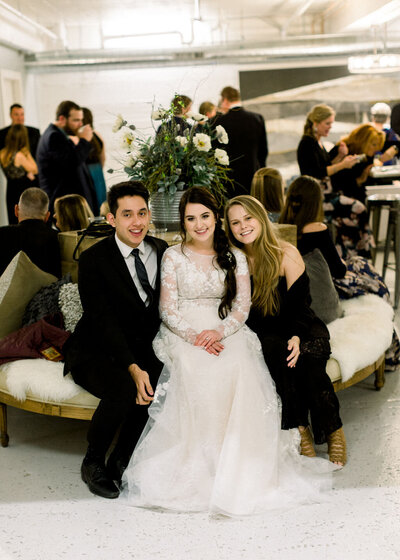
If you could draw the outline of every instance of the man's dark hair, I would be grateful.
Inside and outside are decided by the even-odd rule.
[[[141,181],[125,181],[112,186],[108,192],[107,199],[111,213],[115,216],[118,208],[118,200],[126,196],[139,196],[143,198],[148,206],[149,196],[149,192]]]
[[[23,108],[23,106],[21,104],[15,103],[11,105],[10,108],[10,115],[12,111],[15,108]]]
[[[67,101],[62,101],[58,106],[56,112],[56,120],[58,120],[62,115],[66,118],[68,118],[71,111],[72,110],[81,110],[80,106],[76,104],[76,103],[72,101],[66,100]]]
[[[240,94],[239,90],[230,86],[227,86],[222,89],[221,94],[222,99],[226,99],[229,103],[230,102],[240,101]]]

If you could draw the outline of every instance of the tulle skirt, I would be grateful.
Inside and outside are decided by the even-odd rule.
[[[299,455],[299,430],[281,431],[280,405],[274,385],[262,356],[258,337],[245,326],[223,340],[224,349],[218,357],[188,343],[162,325],[153,345],[158,357],[165,364],[158,383],[154,400],[149,410],[149,420],[139,441],[123,478],[123,496],[131,505],[190,512],[205,511],[233,516],[260,513],[269,509],[302,503],[321,501],[321,489],[327,490],[331,483],[332,464],[321,458],[310,459]],[[216,316],[216,309],[205,306],[187,312],[187,317],[198,330],[217,327],[220,321]]]

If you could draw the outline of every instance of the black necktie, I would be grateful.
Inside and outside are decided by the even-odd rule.
[[[135,266],[137,275],[140,283],[143,289],[147,295],[149,299],[149,306],[152,303],[154,295],[154,291],[149,281],[146,269],[139,255],[139,250],[140,249],[136,248],[131,251],[131,253],[135,258]]]

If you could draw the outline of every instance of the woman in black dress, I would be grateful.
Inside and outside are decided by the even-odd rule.
[[[329,333],[324,323],[316,317],[310,308],[309,282],[301,255],[295,247],[276,238],[264,207],[259,201],[247,194],[231,199],[226,206],[225,215],[226,230],[231,243],[244,251],[248,259],[253,284],[252,307],[247,324],[254,330],[260,339],[265,359],[282,401],[282,429],[298,428],[301,436],[301,453],[311,457],[315,455],[309,423],[310,418],[315,444],[327,442],[330,461],[343,466],[346,461],[346,444],[339,412],[339,404],[330,379],[326,372],[326,364],[330,354]]]
[[[341,256],[345,258],[352,255],[359,255],[370,258],[370,247],[374,245],[372,235],[369,225],[366,207],[360,200],[349,194],[343,181],[337,181],[336,177],[343,173],[351,170],[359,161],[358,153],[352,152],[351,156],[346,142],[340,142],[331,152],[327,152],[322,142],[322,138],[328,136],[334,121],[335,113],[333,109],[326,105],[315,105],[307,116],[304,128],[304,133],[297,150],[297,158],[301,174],[316,178],[320,184],[324,198],[323,206],[326,222],[333,223],[336,229],[336,246]]]

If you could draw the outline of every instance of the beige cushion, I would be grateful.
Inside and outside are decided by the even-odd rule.
[[[341,373],[340,366],[336,359],[331,357],[327,362],[326,371],[328,375],[332,382],[338,381],[341,380]]]
[[[23,315],[26,307],[32,298],[38,291],[41,288],[57,281],[56,277],[38,268],[28,257],[24,252],[20,251],[12,260],[0,278],[0,339],[17,330],[21,327]]]

